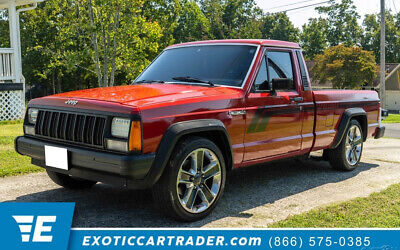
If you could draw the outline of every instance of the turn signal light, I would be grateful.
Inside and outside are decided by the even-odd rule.
[[[129,139],[129,151],[141,151],[142,149],[142,142],[141,129],[141,125],[140,121],[132,121],[131,125],[131,129]]]

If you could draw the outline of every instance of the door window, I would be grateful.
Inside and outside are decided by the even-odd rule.
[[[266,91],[271,90],[272,82],[273,78],[286,78],[290,79],[294,81],[293,76],[293,72],[292,61],[290,52],[282,51],[268,51],[263,59],[261,64],[256,78],[254,84],[255,91]],[[294,82],[292,87],[287,90],[296,90]],[[268,63],[267,65],[266,58],[268,58]]]
[[[267,51],[268,63],[269,78],[271,82],[274,78],[286,78],[291,79],[294,83],[293,75],[293,69],[292,64],[291,53],[289,52],[275,51],[269,51],[268,53]],[[292,88],[288,90],[292,90],[296,89],[294,84],[293,84]]]

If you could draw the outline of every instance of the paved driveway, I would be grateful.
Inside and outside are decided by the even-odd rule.
[[[391,123],[387,124],[384,124],[384,125],[386,128],[385,133],[385,137],[392,138],[396,138],[400,139],[400,123]]]
[[[54,202],[59,201],[76,202],[76,207],[73,226],[78,227],[195,227],[203,226],[210,227],[266,227],[271,223],[285,218],[290,215],[304,212],[317,207],[358,197],[366,196],[373,192],[379,191],[400,180],[400,139],[384,139],[380,140],[371,140],[366,143],[362,163],[356,171],[350,172],[339,172],[332,170],[326,162],[322,161],[318,153],[310,160],[301,161],[295,160],[285,161],[237,170],[231,173],[228,180],[225,194],[214,212],[204,220],[189,224],[177,223],[158,214],[153,208],[150,191],[135,191],[116,188],[107,185],[99,184],[87,191],[72,191],[61,188],[51,182],[45,173],[34,174],[0,179],[0,201],[35,202]]]

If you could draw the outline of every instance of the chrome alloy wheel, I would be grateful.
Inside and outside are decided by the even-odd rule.
[[[211,150],[204,148],[199,148],[189,153],[181,165],[178,174],[176,186],[180,203],[185,210],[191,213],[200,213],[204,211],[212,205],[221,188],[221,177],[222,175],[220,163],[216,155]]]
[[[345,150],[346,155],[346,159],[348,163],[352,166],[356,165],[360,159],[363,146],[363,140],[360,128],[356,125],[352,125],[348,131],[346,138],[346,152]]]

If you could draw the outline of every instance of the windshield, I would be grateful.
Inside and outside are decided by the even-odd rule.
[[[197,84],[200,82],[206,82],[220,85],[224,85],[240,87],[243,83],[255,54],[257,47],[248,45],[208,45],[204,46],[192,46],[165,50],[134,82],[156,81],[171,82],[193,82],[187,79],[197,79]]]

